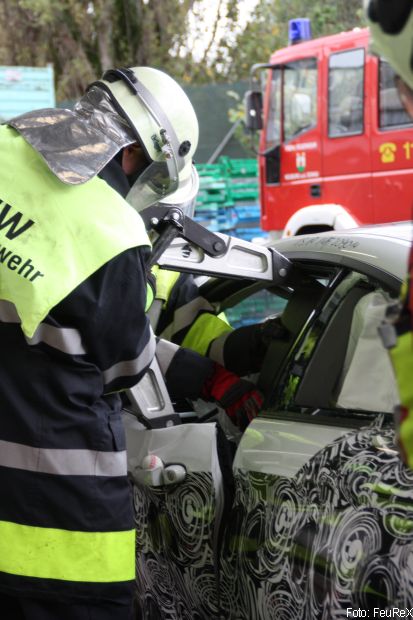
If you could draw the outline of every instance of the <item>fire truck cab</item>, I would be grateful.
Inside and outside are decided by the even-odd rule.
[[[246,94],[246,126],[252,130],[261,129],[259,152],[261,226],[273,236],[285,236],[353,227],[362,224],[390,222],[411,219],[413,184],[413,124],[401,105],[394,83],[394,73],[388,63],[370,54],[368,50],[368,29],[356,29],[349,32],[296,43],[274,52],[268,64],[253,65],[252,73],[256,75],[258,70],[268,71],[264,92],[252,90]],[[292,20],[294,37],[289,36],[293,43],[300,37],[300,20]]]

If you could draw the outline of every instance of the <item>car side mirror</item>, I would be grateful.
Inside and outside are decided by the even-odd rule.
[[[251,131],[255,131],[263,129],[262,112],[263,108],[262,93],[259,91],[250,90],[245,93],[244,103],[245,105],[245,125],[247,129]]]

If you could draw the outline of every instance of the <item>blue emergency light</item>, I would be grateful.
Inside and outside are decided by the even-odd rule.
[[[309,18],[297,18],[289,20],[289,27],[288,31],[289,35],[289,43],[292,45],[308,40],[312,39],[311,30],[311,23]]]

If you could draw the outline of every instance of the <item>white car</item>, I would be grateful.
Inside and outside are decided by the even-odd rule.
[[[395,445],[393,411],[399,399],[389,356],[377,332],[388,306],[396,300],[406,271],[413,230],[410,222],[278,240],[273,246],[294,266],[285,281],[265,282],[253,279],[211,278],[202,288],[203,295],[236,326],[282,312],[282,322],[291,334],[288,340],[271,342],[256,383],[265,395],[264,409],[241,436],[191,411],[182,416],[179,424],[153,429],[144,428],[131,414],[125,414],[131,475],[135,482],[139,617],[151,620],[190,620],[218,618],[236,620],[329,620],[352,617],[380,617],[378,612],[394,608],[409,610],[413,607],[413,472],[402,465]]]

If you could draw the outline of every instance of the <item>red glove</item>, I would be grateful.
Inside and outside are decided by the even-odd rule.
[[[258,413],[263,403],[263,396],[255,387],[253,383],[240,378],[236,375],[218,364],[214,364],[214,370],[212,374],[204,384],[202,392],[202,397],[206,400],[215,400],[220,404],[234,423],[243,431]]]

